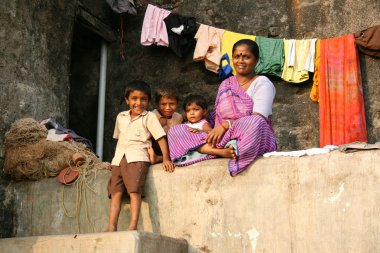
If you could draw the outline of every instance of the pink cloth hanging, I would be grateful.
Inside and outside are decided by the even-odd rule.
[[[142,45],[147,46],[154,44],[156,44],[160,46],[164,46],[168,47],[169,45],[168,35],[166,27],[164,20],[171,12],[167,10],[159,8],[150,4],[149,4],[146,10],[142,27],[141,35],[141,39],[140,41]]]

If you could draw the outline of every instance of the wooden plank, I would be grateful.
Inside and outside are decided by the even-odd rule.
[[[86,10],[80,7],[79,6],[77,13],[77,19],[83,26],[92,31],[101,37],[108,42],[115,42],[117,39],[117,35],[116,37],[115,31],[96,17],[94,16]]]

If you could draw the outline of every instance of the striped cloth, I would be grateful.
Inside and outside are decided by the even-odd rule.
[[[223,120],[230,119],[234,119],[235,121],[230,129],[224,135],[221,141],[217,144],[217,148],[223,148],[230,140],[236,140],[236,151],[238,156],[237,160],[230,159],[228,163],[228,168],[231,176],[235,176],[246,169],[255,159],[267,152],[271,152],[276,150],[276,144],[274,132],[270,121],[259,115],[252,115],[253,102],[247,94],[240,86],[237,81],[235,75],[223,81],[220,86],[215,104],[215,125],[220,124]],[[168,140],[171,160],[182,161],[176,164],[179,166],[184,166],[205,160],[215,158],[215,156],[208,155],[181,160],[190,152],[203,145],[207,136],[207,133],[195,133],[189,132],[186,125],[182,124],[171,127],[168,133]],[[228,110],[229,102],[232,107]]]

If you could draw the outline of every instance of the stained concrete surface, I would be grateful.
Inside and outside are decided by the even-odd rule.
[[[156,234],[134,231],[124,232],[106,233],[70,235],[49,236],[29,237],[5,239],[0,239],[0,252],[15,253],[65,253],[69,252],[76,253],[113,253],[117,252],[128,253],[187,253],[187,242],[182,239],[174,239]]]
[[[172,174],[164,172],[159,164],[152,166],[148,176],[146,187],[146,196],[143,201],[138,229],[149,232],[159,233],[170,237],[187,239],[189,246],[189,252],[279,252],[283,253],[300,252],[318,253],[323,252],[345,253],[364,252],[380,252],[380,219],[380,150],[351,153],[347,154],[336,151],[329,154],[301,157],[276,157],[259,159],[244,172],[233,179],[226,170],[227,159],[215,159],[176,169]],[[16,193],[17,227],[16,236],[27,236],[77,233],[77,219],[65,216],[62,204],[62,187],[54,178],[37,182],[13,184]],[[106,186],[110,175],[109,171],[98,171],[95,179],[89,181],[89,186],[97,192],[96,194],[87,189],[87,197],[89,220],[87,220],[84,201],[81,208],[80,225],[82,233],[104,231],[108,220],[109,200],[106,195]],[[65,187],[65,205],[71,215],[75,209],[76,191],[75,186]],[[129,200],[125,197],[119,222],[119,230],[126,230],[129,218]]]

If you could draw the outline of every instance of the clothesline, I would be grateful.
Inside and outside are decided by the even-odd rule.
[[[309,72],[314,72],[313,81],[313,87],[309,98],[319,103],[320,133],[320,146],[329,144],[338,145],[355,141],[367,141],[363,93],[360,72],[358,53],[353,34],[327,39],[288,39],[268,38],[261,36],[242,34],[202,24],[198,26],[194,17],[184,17],[152,5],[148,5],[144,18],[141,36],[141,44],[146,46],[154,44],[170,47],[179,57],[183,57],[192,47],[196,43],[193,60],[198,61],[203,60],[207,69],[216,73],[228,69],[234,74],[233,66],[226,68],[221,63],[222,58],[228,61],[231,56],[233,44],[240,39],[250,39],[258,43],[260,54],[259,61],[255,68],[255,74],[267,74],[277,76],[288,82],[297,83],[303,82],[309,79]]]

